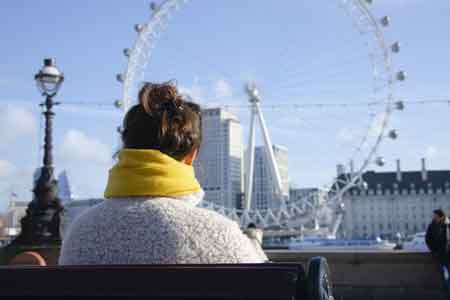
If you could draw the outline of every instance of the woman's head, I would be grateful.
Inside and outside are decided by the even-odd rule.
[[[433,211],[433,217],[434,221],[438,222],[439,223],[444,222],[446,218],[446,216],[445,212],[441,209],[437,209]]]
[[[145,83],[140,90],[138,97],[139,103],[131,108],[125,116],[124,121],[122,135],[122,140],[125,148],[132,149],[151,149],[158,150],[178,160],[193,159],[201,144],[201,114],[200,107],[196,104],[185,100],[179,93],[176,87],[171,82],[159,84]]]

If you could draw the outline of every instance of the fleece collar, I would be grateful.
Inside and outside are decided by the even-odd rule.
[[[142,197],[175,197],[186,196],[195,193],[201,192],[201,188],[195,176],[194,168],[191,166],[176,160],[169,156],[157,150],[147,150],[125,149],[119,152],[117,164],[110,170],[105,193],[105,198]]]

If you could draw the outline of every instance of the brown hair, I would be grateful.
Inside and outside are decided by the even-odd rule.
[[[437,209],[432,212],[439,217],[446,217],[446,216],[445,212],[441,209]]]
[[[125,148],[132,149],[153,149],[158,150],[178,160],[184,159],[189,153],[195,149],[199,149],[201,142],[201,113],[200,106],[192,102],[185,100],[179,93],[175,85],[171,82],[167,82],[159,84],[148,83],[144,83],[138,94],[139,103],[131,108],[126,115],[124,119],[122,134],[122,139]]]

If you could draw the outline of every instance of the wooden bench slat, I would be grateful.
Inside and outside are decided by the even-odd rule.
[[[41,296],[64,295],[134,295],[138,296],[219,299],[292,299],[296,297],[299,286],[305,279],[305,274],[301,265],[293,264],[260,264],[256,265],[158,265],[136,266],[80,266],[0,268],[0,295],[32,295]]]

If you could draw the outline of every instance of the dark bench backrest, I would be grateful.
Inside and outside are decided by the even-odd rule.
[[[115,266],[17,267],[0,268],[0,295],[30,295],[41,296],[64,295],[129,295],[157,297],[167,297],[185,299],[305,299],[304,293],[306,276],[301,265],[297,264],[260,264],[256,265],[177,265]]]

